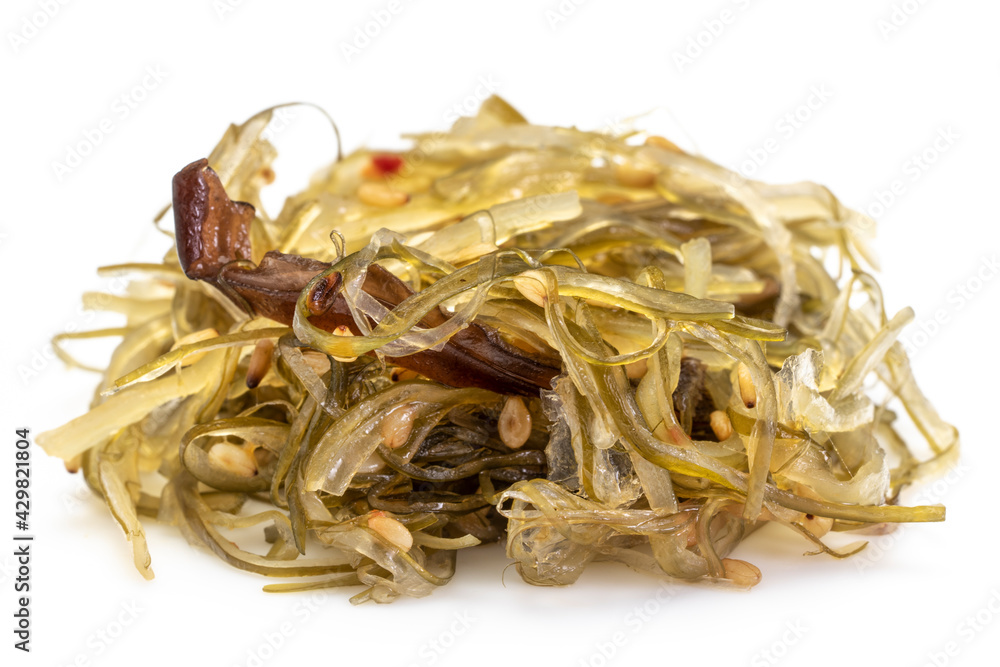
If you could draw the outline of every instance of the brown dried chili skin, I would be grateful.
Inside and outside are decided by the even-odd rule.
[[[252,265],[249,228],[256,210],[249,204],[230,200],[216,174],[203,159],[186,166],[173,178],[173,202],[178,253],[183,271],[191,279],[209,281],[250,312],[291,326],[298,297],[316,275],[330,268],[330,263],[274,251],[266,252],[259,265]],[[388,357],[387,361],[453,387],[477,387],[508,394],[537,395],[539,389],[548,389],[560,369],[532,357],[506,342],[496,329],[473,322],[452,336],[440,351],[427,350],[402,357]],[[312,324],[329,332],[346,325],[356,336],[361,334],[341,292],[341,276],[333,274],[315,284],[306,298]],[[391,309],[413,294],[406,284],[388,271],[373,263],[368,269],[363,290]],[[437,307],[424,316],[421,326],[439,326],[449,317]]]
[[[234,202],[228,197],[218,176],[208,165],[207,158],[190,163],[173,177],[173,199],[178,257],[185,274],[194,279],[213,279],[224,265],[235,260],[249,260],[251,256],[249,228],[255,214],[254,206],[244,202]]]

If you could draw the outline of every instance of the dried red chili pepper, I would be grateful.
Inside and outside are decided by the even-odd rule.
[[[255,212],[251,204],[231,201],[215,172],[204,158],[185,167],[173,178],[173,204],[180,265],[189,278],[210,282],[251,313],[291,325],[300,293],[316,275],[330,268],[330,263],[270,250],[257,266],[252,263],[249,227]],[[496,329],[474,322],[452,336],[440,351],[428,350],[401,357],[386,358],[388,362],[406,368],[453,387],[479,387],[502,393],[536,394],[540,388],[548,388],[560,369],[507,343]],[[331,274],[308,294],[311,323],[327,331],[346,325],[356,336],[361,333],[340,290],[340,275]],[[413,294],[407,285],[384,268],[372,263],[362,289],[390,309]],[[437,307],[422,319],[421,326],[439,326],[449,317]]]

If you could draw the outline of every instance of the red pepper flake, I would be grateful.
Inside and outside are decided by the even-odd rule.
[[[378,154],[372,156],[371,160],[373,165],[381,175],[395,174],[400,170],[403,165],[403,159],[397,155],[393,154]]]

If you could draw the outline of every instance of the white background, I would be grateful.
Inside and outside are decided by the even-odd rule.
[[[996,333],[998,222],[998,4],[984,1],[703,2],[473,3],[402,2],[386,26],[348,61],[343,49],[387,2],[344,3],[187,0],[170,2],[68,2],[46,19],[35,0],[9,0],[3,5],[0,260],[5,308],[2,370],[3,410],[0,538],[6,546],[13,531],[13,433],[16,426],[45,431],[84,411],[95,378],[51,360],[46,341],[57,332],[100,322],[78,306],[82,291],[106,287],[93,271],[102,264],[159,258],[168,242],[152,230],[150,218],[169,198],[170,177],[178,168],[208,153],[226,127],[273,103],[314,101],[337,119],[347,147],[399,145],[398,133],[445,128],[449,111],[473,94],[482,76],[533,122],[600,128],[615,119],[663,107],[674,120],[664,128],[678,143],[736,169],[773,138],[775,150],[752,175],[774,181],[814,180],[829,186],[846,204],[875,213],[888,307],[914,306],[918,322],[903,336],[920,347],[913,359],[918,379],[942,413],[964,434],[962,468],[923,495],[948,504],[947,523],[908,526],[855,561],[801,556],[808,546],[775,530],[756,533],[735,554],[759,564],[764,581],[749,594],[686,586],[657,601],[657,583],[614,565],[594,567],[569,589],[540,589],[523,584],[498,547],[463,552],[455,580],[428,598],[354,608],[336,591],[307,608],[308,596],[271,596],[259,591],[264,579],[232,570],[170,529],[148,526],[156,579],[147,583],[134,571],[125,541],[107,513],[59,463],[34,450],[32,532],[37,536],[32,574],[33,652],[12,650],[12,548],[0,546],[0,630],[5,664],[154,664],[241,665],[330,664],[441,664],[633,665],[642,660],[720,665],[993,664],[1000,647],[1000,578],[996,564],[997,380]],[[333,157],[330,129],[304,111],[279,144],[318,164]],[[60,178],[53,166],[108,118],[111,130],[80,164]],[[807,119],[790,133],[781,121],[817,91]],[[881,210],[878,196],[898,179],[904,191]],[[940,310],[947,322],[923,337],[918,333]],[[282,188],[297,187],[287,164],[278,163]],[[123,118],[122,94],[144,98]],[[927,151],[935,162],[920,170],[910,159]],[[933,143],[941,131],[952,135],[951,144]]]

